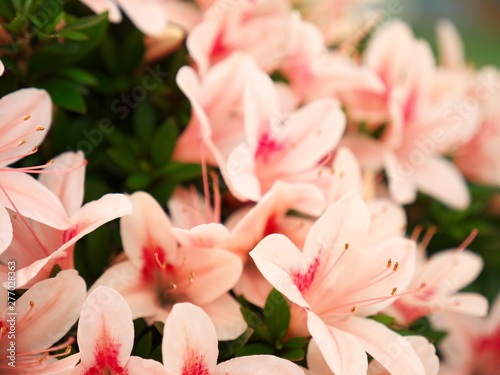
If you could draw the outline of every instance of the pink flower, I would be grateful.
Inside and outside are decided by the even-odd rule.
[[[50,97],[46,91],[37,89],[21,89],[0,99],[0,158],[0,222],[2,223],[0,233],[0,253],[5,250],[12,240],[12,227],[8,213],[5,208],[27,217],[62,230],[67,228],[70,223],[63,207],[55,195],[37,181],[23,172],[38,173],[43,166],[12,169],[7,166],[37,151],[37,146],[42,142],[51,123],[52,115],[52,103]]]
[[[190,54],[196,63],[199,73],[203,76],[212,65],[228,57],[232,52],[239,51],[250,54],[261,68],[267,71],[272,71],[277,67],[284,52],[287,35],[287,23],[289,15],[289,3],[285,0],[242,0],[235,6],[228,6],[227,0],[218,0],[204,13],[204,20],[192,30],[187,40],[187,46]]]
[[[152,35],[160,33],[167,23],[167,14],[164,9],[165,0],[80,0],[87,6],[97,13],[109,12],[109,17],[110,21],[116,23],[121,22],[122,16],[120,12],[120,8],[124,11],[131,20],[140,30],[146,34]]]
[[[57,157],[40,180],[46,188],[58,198],[57,202],[62,206],[65,214],[69,218],[69,227],[62,229],[10,212],[15,224],[12,243],[6,251],[0,253],[0,259],[4,264],[11,260],[17,261],[17,282],[19,287],[28,287],[39,281],[49,277],[52,268],[57,264],[64,269],[73,269],[73,251],[76,241],[109,221],[130,213],[132,208],[128,199],[120,194],[109,194],[96,201],[90,202],[82,206],[85,168],[83,153],[66,153]],[[73,171],[64,173],[65,169]]]
[[[221,166],[224,178],[234,196],[242,200],[248,199],[256,201],[278,180],[299,181],[319,166],[320,162],[335,148],[345,130],[345,117],[336,101],[329,98],[318,99],[299,109],[292,111],[281,102],[272,80],[262,71],[254,70],[247,80],[244,99],[244,115],[246,140],[238,145],[229,155],[226,166]]]
[[[75,365],[78,359],[73,358],[60,361],[54,360],[61,355],[50,355],[50,353],[65,348],[75,341],[71,338],[63,344],[54,347],[50,347],[63,338],[77,320],[86,295],[86,288],[84,280],[79,276],[75,270],[66,270],[58,273],[56,277],[37,283],[12,304],[7,305],[8,297],[6,288],[0,288],[1,303],[0,308],[0,369],[2,374],[38,374],[53,373],[57,370],[68,369]],[[15,341],[15,362],[10,357],[11,341]],[[11,336],[12,317],[15,319],[15,340]],[[10,366],[8,362],[14,362],[14,367]]]
[[[430,47],[425,42],[415,39],[408,26],[398,21],[393,21],[376,33],[369,43],[363,57],[364,65],[375,71],[386,86],[386,92],[382,94],[372,92],[352,93],[353,103],[349,98],[345,98],[348,108],[353,107],[360,120],[364,113],[370,130],[374,130],[384,122],[388,122],[379,141],[370,141],[381,145],[372,157],[380,163],[376,168],[385,168],[388,179],[391,196],[400,203],[409,203],[415,201],[417,189],[456,209],[463,209],[469,205],[469,194],[463,177],[454,165],[442,157],[453,152],[458,146],[472,137],[478,126],[478,115],[473,113],[465,118],[455,117],[452,110],[455,103],[464,99],[467,94],[466,85],[448,85],[446,76],[436,68]],[[347,145],[360,155],[360,160],[366,160],[367,149],[366,144],[371,142],[360,136],[351,137]]]
[[[129,196],[134,209],[132,214],[121,218],[121,233],[125,253],[128,259],[113,266],[105,272],[92,288],[103,285],[112,287],[121,293],[131,308],[134,318],[145,317],[149,323],[165,320],[176,302],[192,302],[202,307],[214,321],[220,340],[234,339],[245,330],[246,326],[241,316],[238,303],[227,293],[237,281],[241,273],[242,267],[240,258],[215,245],[227,236],[229,232],[221,225],[215,224],[198,226],[189,231],[177,232],[175,238],[168,218],[163,210],[151,196],[141,191]]]
[[[393,374],[424,374],[423,365],[407,341],[382,324],[363,318],[379,311],[390,304],[403,293],[413,276],[415,265],[415,243],[398,236],[391,236],[375,242],[368,235],[370,228],[370,215],[367,208],[358,196],[348,195],[340,199],[327,210],[312,227],[308,235],[302,253],[283,235],[271,235],[262,240],[250,254],[266,279],[293,303],[291,325],[289,335],[296,336],[311,335],[318,345],[331,370],[337,374],[366,374],[367,368],[366,352],[383,363],[384,367]],[[397,343],[399,349],[397,355],[388,347]]]
[[[449,331],[447,335],[440,344],[439,348],[444,358],[440,374],[445,375],[472,375],[476,374],[487,375],[494,375],[498,373],[498,369],[500,365],[500,358],[498,354],[500,353],[500,297],[497,297],[491,309],[489,316],[485,318],[481,318],[452,313],[444,313],[437,316],[433,321],[437,328]]]
[[[164,366],[173,375],[195,374],[212,375],[265,375],[270,374],[303,375],[303,370],[291,362],[271,355],[255,355],[236,358],[217,364],[218,349],[217,344],[217,335],[214,327],[208,316],[200,308],[188,303],[181,303],[174,306],[170,315],[165,323],[162,349]]]
[[[177,84],[189,99],[192,107],[192,117],[186,129],[177,141],[174,153],[174,158],[184,162],[193,162],[200,163],[204,159],[210,165],[224,164],[228,154],[244,139],[243,108],[243,97],[244,85],[249,72],[256,66],[254,61],[250,56],[240,53],[235,53],[209,69],[201,79],[191,67],[184,67],[179,70],[177,77]]]
[[[415,276],[411,283],[410,288],[414,288],[425,283],[425,286],[416,292],[402,297],[386,310],[388,314],[394,317],[402,324],[410,324],[421,317],[442,312],[456,312],[476,316],[486,316],[488,307],[488,303],[485,297],[476,293],[457,292],[473,281],[479,274],[483,267],[483,262],[480,256],[468,250],[464,250],[475,234],[474,233],[457,249],[442,251],[435,254],[425,260],[425,250],[421,245]]]
[[[77,355],[80,359],[79,363],[70,373],[71,375],[108,374],[139,374],[143,373],[155,375],[164,374],[164,370],[160,363],[131,355],[134,342],[134,326],[130,309],[121,295],[111,288],[105,287],[98,287],[88,296],[82,308],[78,328],[78,346],[80,351]]]

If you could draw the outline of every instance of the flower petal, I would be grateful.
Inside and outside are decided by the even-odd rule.
[[[214,374],[217,361],[218,352],[216,331],[210,319],[202,309],[194,305],[187,303],[175,304],[165,324],[162,344],[163,362],[166,368],[176,374],[189,374],[193,373],[208,374]]]

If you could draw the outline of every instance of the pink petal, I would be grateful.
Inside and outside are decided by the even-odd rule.
[[[18,353],[24,353],[37,350],[43,350],[48,348],[64,336],[77,320],[85,298],[86,288],[84,281],[75,270],[62,271],[54,278],[48,279],[34,285],[16,302],[17,323],[16,338],[16,348]]]
[[[11,243],[13,238],[13,230],[11,222],[10,216],[6,209],[0,206],[0,255],[6,250]]]
[[[313,339],[310,344],[307,358],[310,370],[314,373],[323,374],[321,370],[329,367],[332,373],[339,374],[365,375],[368,366],[366,353],[363,347],[355,336],[331,326],[327,326],[317,315],[310,311],[307,312],[308,317],[307,324]]]
[[[153,0],[115,0],[135,25],[139,29],[146,34],[151,35],[159,34],[167,24],[167,15],[161,4],[161,1]]]
[[[450,162],[440,158],[429,158],[415,170],[416,183],[421,191],[437,199],[451,207],[457,209],[464,209],[468,207],[470,203],[470,195],[465,180],[456,167]]]
[[[355,317],[338,323],[338,328],[350,333],[356,337],[364,348],[365,351],[373,357],[393,375],[420,375],[425,374],[425,369],[421,360],[407,339],[399,335],[384,325],[373,320]]]
[[[0,157],[0,168],[10,164],[24,157],[19,156],[30,152],[43,141],[50,127],[52,119],[52,103],[50,97],[46,91],[32,88],[18,90],[5,96],[0,99],[0,117],[1,121],[0,128],[1,139],[0,144],[0,149],[6,150],[11,147],[11,150],[1,152]],[[18,146],[24,140],[23,144]]]
[[[108,268],[94,284],[90,290],[91,292],[100,286],[105,286],[110,287],[118,291],[126,301],[132,312],[133,319],[154,316],[161,307],[157,300],[157,296],[153,290],[145,287],[141,280],[141,272],[129,261],[123,261]]]
[[[337,151],[333,165],[333,173],[330,186],[327,194],[329,206],[339,199],[344,195],[348,193],[355,193],[361,195],[363,192],[363,186],[361,166],[352,151],[345,147],[340,147]]]
[[[0,204],[11,210],[16,211],[10,202],[12,201],[21,215],[35,220],[55,228],[65,230],[71,225],[66,211],[58,198],[48,189],[29,175],[11,170],[13,171],[5,171],[0,173],[0,184],[6,191],[10,200],[5,195],[1,190],[0,193]]]
[[[162,344],[163,362],[166,368],[176,374],[214,374],[217,362],[218,351],[216,331],[209,317],[198,307],[188,303],[181,303],[174,306],[165,324]]]
[[[122,16],[118,7],[115,3],[115,1],[109,0],[80,0],[95,12],[99,14],[108,11],[109,13],[109,19],[111,22],[118,23],[122,21]]]
[[[377,199],[368,203],[368,207],[370,212],[371,222],[369,234],[364,241],[364,245],[367,246],[386,239],[392,236],[398,236],[403,235],[406,229],[406,214],[403,208],[399,205],[387,199]]]
[[[102,371],[108,369],[113,372],[120,373],[126,365],[131,353],[134,341],[134,330],[130,308],[120,294],[111,288],[101,286],[94,290],[88,297],[83,306],[78,327],[78,345],[80,350],[81,360],[80,366],[85,367],[88,373]]]
[[[44,185],[52,191],[61,201],[66,211],[70,217],[76,213],[83,204],[84,194],[85,168],[85,160],[83,152],[80,151],[76,153],[67,152],[55,158],[53,163],[44,170],[57,171],[55,170],[63,171],[69,169],[78,168],[70,172],[53,173],[41,174],[39,180]]]
[[[384,158],[385,169],[389,182],[389,190],[392,198],[397,202],[403,204],[411,203],[415,201],[417,194],[417,185],[415,179],[415,166],[407,164],[409,163],[403,164],[394,154],[386,154]]]
[[[138,192],[129,196],[133,206],[133,213],[122,218],[120,223],[122,240],[125,252],[133,264],[139,269],[156,265],[156,261],[152,254],[158,253],[159,257],[165,257],[165,261],[171,264],[176,264],[181,260],[177,258],[177,246],[176,241],[172,233],[169,219],[164,211],[152,196],[143,192]]]
[[[314,276],[314,272],[308,272],[315,267],[316,261],[315,257],[306,258],[285,235],[271,234],[263,239],[250,253],[257,267],[264,277],[278,290],[293,302],[303,307],[309,308],[309,305],[304,298],[301,291],[301,286],[305,291],[309,286]],[[296,274],[296,280],[292,279],[292,274]],[[310,278],[306,277],[311,274]]]
[[[144,359],[140,357],[135,356],[131,356],[128,361],[125,370],[127,375],[176,375],[165,368],[161,363],[154,360],[148,359]]]
[[[233,340],[240,336],[247,329],[247,325],[242,317],[239,304],[233,297],[226,293],[214,301],[201,306],[205,312],[210,318],[215,328],[218,341]]]
[[[441,19],[437,25],[437,40],[439,48],[440,61],[440,65],[449,68],[460,68],[464,66],[465,58],[464,47],[457,29],[453,23],[445,19]]]
[[[270,355],[254,355],[250,356],[247,356],[235,358],[221,363],[217,366],[214,375],[267,375],[271,374],[282,375],[303,375],[304,373],[300,367],[289,361]]]

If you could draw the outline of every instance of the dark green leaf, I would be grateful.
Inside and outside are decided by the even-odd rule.
[[[244,307],[240,307],[240,310],[246,323],[248,324],[248,326],[254,329],[258,327],[263,325],[263,323],[264,323],[262,319],[259,315],[252,311],[248,308]]]
[[[11,1],[12,0],[0,0],[0,14],[9,20],[13,18],[15,15],[15,10]]]
[[[199,177],[201,174],[201,166],[197,164],[185,164],[175,161],[171,161],[161,170],[162,174],[163,174],[173,181],[177,182],[181,182],[193,179]]]
[[[387,326],[391,325],[394,322],[395,318],[389,316],[381,315],[377,315],[375,316],[371,316],[370,318],[383,324]]]
[[[285,359],[292,361],[300,361],[304,359],[306,354],[304,349],[298,348],[291,348],[293,349],[289,349],[281,351],[278,356]]]
[[[153,148],[153,146],[158,135],[158,131],[156,134],[156,138],[152,140],[153,134],[157,121],[155,110],[150,101],[146,100],[139,104],[137,108],[133,111],[133,122],[135,134],[137,135],[143,146],[149,148],[149,147]]]
[[[139,167],[136,158],[128,149],[124,148],[113,148],[107,150],[107,153],[112,160],[118,165],[124,169],[132,172],[137,171]]]
[[[62,108],[81,113],[85,113],[86,109],[86,105],[79,91],[79,86],[71,81],[55,78],[53,78],[40,83],[39,87],[46,89],[49,93],[54,103]]]
[[[132,355],[138,356],[144,358],[149,358],[151,352],[152,342],[152,335],[151,331],[149,331],[138,340],[135,344],[133,348]]]
[[[163,168],[170,159],[174,150],[175,145],[178,135],[178,131],[174,121],[170,120],[166,120],[155,133],[153,140],[151,144],[151,158],[154,165],[158,168]]]
[[[280,292],[275,289],[273,289],[267,298],[264,310],[264,316],[266,325],[275,342],[281,342],[281,341],[287,333],[290,320],[290,310],[287,302]]]
[[[127,185],[130,189],[135,190],[141,190],[145,188],[152,182],[152,178],[148,175],[141,172],[137,172],[132,174],[127,177],[126,182]]]
[[[283,345],[284,348],[293,349],[299,348],[303,348],[307,345],[308,341],[308,339],[304,337],[296,337],[286,341]]]
[[[62,77],[67,78],[75,82],[91,86],[97,84],[97,79],[94,75],[87,71],[83,69],[76,67],[71,67],[61,67],[55,72]]]
[[[89,37],[83,32],[75,30],[64,30],[60,32],[60,36],[61,36],[66,39],[76,41],[85,41],[89,39]]]
[[[252,335],[254,331],[252,328],[247,328],[247,330],[235,340],[227,341],[220,341],[218,345],[219,351],[219,361],[228,359],[234,357],[235,353],[243,347],[248,341]]]
[[[162,335],[163,337],[164,328],[165,324],[164,322],[156,321],[154,323],[155,328],[157,329],[161,336]]]
[[[52,269],[50,273],[50,274],[49,278],[53,278],[54,277],[61,271],[62,271],[62,269],[60,265],[56,264]]]

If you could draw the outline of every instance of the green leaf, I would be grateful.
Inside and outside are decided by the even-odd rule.
[[[85,41],[89,39],[89,38],[86,33],[79,31],[73,30],[67,29],[69,30],[64,30],[60,32],[60,36],[61,36],[66,39],[76,41]]]
[[[264,316],[266,325],[272,337],[276,343],[280,343],[286,334],[287,333],[290,320],[290,310],[287,302],[280,292],[275,289],[273,289],[267,298],[264,310]]]
[[[153,134],[157,121],[155,110],[150,101],[146,100],[139,104],[137,108],[133,111],[133,120],[134,132],[138,137],[143,146],[148,148],[153,147],[154,141],[152,143]]]
[[[271,355],[275,354],[275,350],[271,347],[265,344],[259,343],[253,343],[245,346],[236,352],[236,357],[255,355],[259,355],[266,354]]]
[[[15,10],[11,1],[9,0],[0,0],[0,14],[9,20],[12,19],[15,15]]]
[[[141,172],[137,172],[132,174],[128,176],[126,180],[126,184],[130,189],[135,190],[140,190],[146,188],[152,181],[152,177],[148,175]]]
[[[175,147],[176,142],[178,135],[178,131],[175,122],[172,120],[166,120],[155,133],[151,145],[151,158],[154,165],[158,168],[163,167],[170,160]]]
[[[395,318],[389,316],[381,315],[377,315],[375,316],[371,316],[370,318],[383,324],[387,326],[391,325],[394,322]]]
[[[139,167],[137,161],[135,157],[128,149],[124,148],[113,148],[107,150],[108,156],[118,165],[124,169],[131,172],[137,171]]]
[[[252,328],[247,328],[247,330],[235,340],[225,341],[220,341],[218,345],[219,353],[219,361],[228,359],[234,357],[235,353],[241,349],[248,341],[251,337],[254,331]]]
[[[308,341],[309,341],[308,338],[302,337],[296,337],[286,341],[283,345],[284,348],[292,349],[303,348],[307,345]]]
[[[305,350],[300,348],[291,348],[293,349],[289,349],[281,351],[278,355],[280,357],[294,362],[303,360],[305,358],[305,354],[306,354]]]
[[[151,359],[152,359],[161,363],[162,363],[162,347],[160,343],[151,353]]]
[[[154,323],[155,328],[157,329],[161,336],[162,335],[163,337],[164,328],[165,324],[164,322],[156,321]]]
[[[258,327],[263,325],[264,323],[263,319],[257,314],[249,309],[249,308],[244,307],[240,307],[240,310],[245,321],[248,325],[250,327],[254,329]]]
[[[144,358],[149,358],[151,352],[152,342],[152,335],[151,331],[149,331],[138,340],[135,344],[133,348],[132,355],[138,356]]]
[[[69,67],[62,67],[58,69],[55,73],[60,76],[85,85],[93,86],[97,84],[97,78],[91,73],[83,69],[77,67],[73,67],[67,66]]]
[[[9,23],[2,26],[6,28],[6,29],[17,34],[19,34],[24,28],[28,19],[24,16],[17,16]]]
[[[168,177],[171,180],[177,182],[181,182],[193,179],[199,177],[201,174],[201,166],[197,164],[184,164],[176,161],[172,161],[167,164],[161,169],[161,173]]]
[[[120,60],[118,50],[118,46],[115,40],[111,35],[107,35],[104,39],[100,51],[101,49],[102,60],[106,68],[110,73],[115,74],[120,71]]]
[[[86,113],[86,104],[79,91],[79,85],[65,79],[53,78],[48,80],[44,81],[39,84],[39,87],[47,90],[51,96],[53,103],[62,108],[81,113]]]

